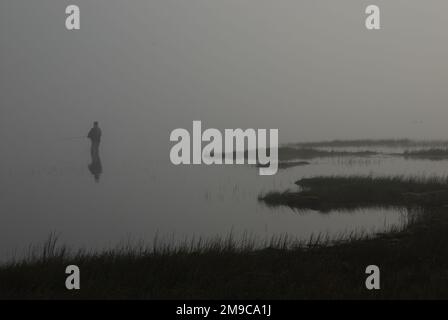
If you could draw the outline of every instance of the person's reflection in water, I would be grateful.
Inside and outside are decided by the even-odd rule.
[[[94,176],[95,182],[99,183],[100,176],[102,172],[102,167],[101,160],[99,154],[99,150],[95,151],[97,152],[91,154],[91,162],[88,166],[88,168],[92,175]]]
[[[91,140],[91,162],[88,166],[88,168],[92,175],[93,175],[96,182],[99,182],[100,176],[102,172],[102,166],[99,151],[99,147],[102,133],[96,120],[93,127],[89,132],[87,137]]]

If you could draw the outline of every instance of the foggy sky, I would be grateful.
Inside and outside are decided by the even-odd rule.
[[[169,131],[179,127],[191,128],[192,120],[202,120],[204,127],[229,128],[278,128],[280,142],[338,139],[409,137],[421,139],[448,138],[448,63],[448,44],[446,36],[446,1],[397,0],[393,1],[325,0],[215,0],[111,0],[35,1],[16,0],[0,2],[1,86],[0,123],[1,146],[13,151],[18,140],[31,147],[55,136],[82,136],[93,120],[99,120],[111,139],[126,141],[144,141],[147,146],[169,147]],[[368,4],[380,5],[382,30],[369,32],[364,26],[365,9]],[[79,5],[81,12],[81,30],[72,32],[65,29],[65,7],[69,4]]]

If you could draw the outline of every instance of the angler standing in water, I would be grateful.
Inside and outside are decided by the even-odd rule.
[[[91,154],[92,156],[100,154],[99,153],[99,147],[102,133],[100,128],[99,128],[97,120],[96,122],[95,120],[93,128],[91,128],[87,136],[91,141]]]
[[[94,177],[96,182],[99,182],[99,179],[102,172],[102,166],[99,153],[99,147],[102,133],[97,121],[95,121],[93,128],[91,128],[87,136],[91,141],[91,162],[88,166],[89,170]]]

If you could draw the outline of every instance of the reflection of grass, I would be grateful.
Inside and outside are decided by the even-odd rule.
[[[240,299],[369,298],[448,298],[448,289],[446,277],[448,266],[448,211],[425,212],[425,220],[415,220],[406,230],[395,230],[376,239],[354,237],[348,241],[325,247],[325,240],[317,237],[301,246],[289,247],[292,241],[283,237],[276,238],[264,249],[256,250],[251,242],[236,244],[231,238],[207,242],[196,240],[177,247],[163,246],[158,249],[131,246],[96,254],[81,253],[72,255],[51,244],[44,256],[0,267],[0,298],[105,298]],[[73,263],[81,268],[81,290],[65,290],[65,267]],[[365,290],[366,267],[373,263],[381,268],[381,290]]]
[[[309,165],[310,163],[311,162],[303,161],[280,161],[282,162],[278,162],[278,169],[285,169],[293,167],[300,166]],[[257,167],[268,167],[271,165],[269,164],[265,165],[259,164],[257,164]]]
[[[371,156],[376,154],[376,152],[368,151],[358,151],[354,152],[344,151],[333,151],[321,150],[310,148],[299,148],[281,147],[278,151],[279,160],[283,160],[283,161],[295,159],[309,159],[323,157],[342,157],[346,156],[359,157]]]
[[[278,163],[278,168],[281,169],[286,169],[292,167],[307,165],[311,164],[309,163],[311,162],[303,161],[283,161]]]
[[[283,205],[296,208],[309,208],[318,209],[324,211],[335,208],[346,208],[368,206],[395,206],[412,205],[439,206],[448,204],[448,184],[446,180],[436,178],[430,179],[391,177],[382,177],[360,176],[338,177],[318,177],[302,179],[295,183],[303,189],[299,191],[272,192],[260,196],[259,200],[263,201],[270,206]]]

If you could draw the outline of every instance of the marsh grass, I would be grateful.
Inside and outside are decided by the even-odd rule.
[[[260,250],[285,250],[306,249],[318,247],[324,247],[346,242],[369,239],[376,235],[372,232],[361,231],[342,232],[334,237],[324,233],[312,234],[308,240],[299,239],[288,234],[278,234],[262,239],[252,234],[245,232],[237,238],[231,230],[227,235],[208,238],[200,236],[194,236],[175,241],[174,237],[161,240],[157,234],[150,245],[143,241],[136,241],[129,239],[118,244],[114,247],[97,251],[92,250],[88,251],[82,248],[76,251],[63,244],[59,239],[59,235],[52,232],[42,244],[30,246],[26,252],[20,258],[16,257],[9,261],[0,265],[0,269],[13,267],[22,265],[43,264],[50,262],[68,262],[74,260],[81,260],[111,257],[124,257],[132,259],[147,257],[206,254],[219,254],[234,253],[242,254],[254,252]],[[391,226],[384,232],[395,232],[402,231],[395,226]]]
[[[396,176],[392,177],[354,176],[325,176],[323,177],[304,178],[295,183],[300,187],[300,191],[270,192],[266,194],[261,194],[258,199],[270,206],[277,206],[282,205],[294,208],[307,208],[325,211],[340,208],[355,208],[369,206],[441,206],[448,205],[448,178],[434,177],[425,178]]]
[[[354,140],[331,140],[325,141],[307,142],[303,142],[291,144],[298,147],[306,148],[327,147],[394,147],[425,147],[444,146],[448,146],[448,140],[422,140],[400,139],[356,139]]]
[[[432,148],[428,149],[412,150],[406,150],[402,155],[406,158],[417,158],[421,159],[438,160],[448,159],[448,148]]]

